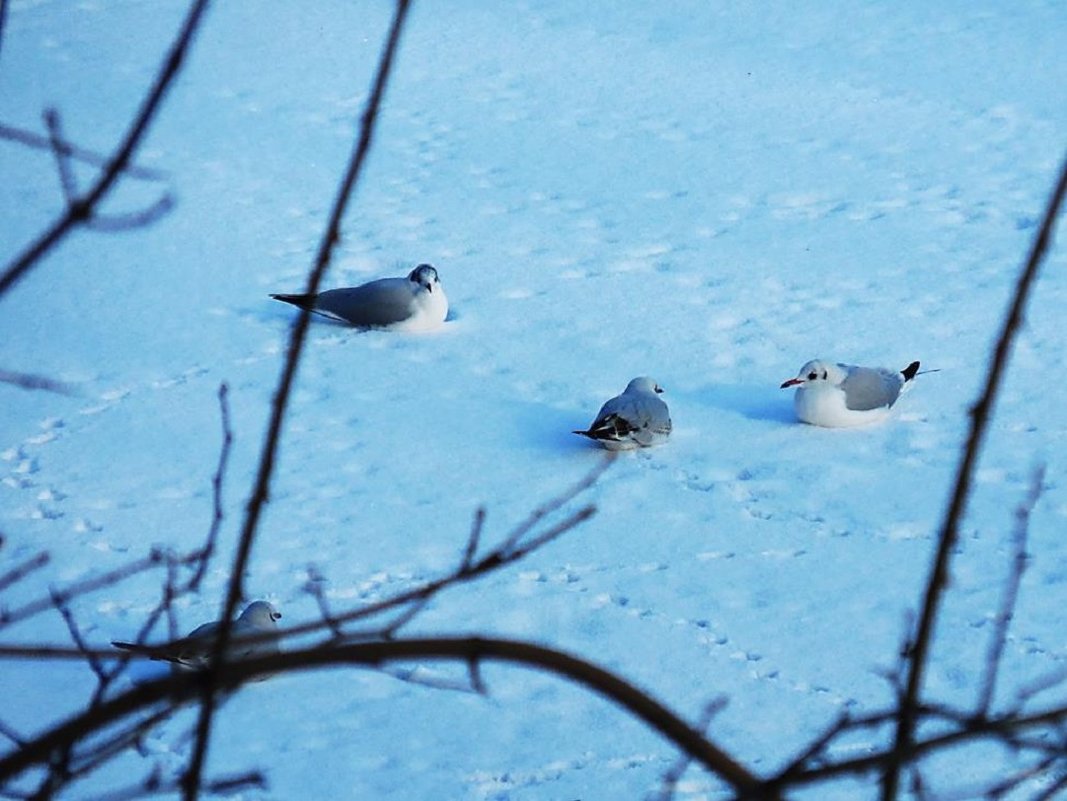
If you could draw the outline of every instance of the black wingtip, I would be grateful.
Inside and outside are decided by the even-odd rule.
[[[920,361],[913,361],[903,370],[901,372],[906,382],[912,380],[918,372],[920,365]]]
[[[269,295],[273,299],[288,303],[303,309],[307,309],[312,307],[313,303],[309,295],[305,294],[287,294],[273,293]]]

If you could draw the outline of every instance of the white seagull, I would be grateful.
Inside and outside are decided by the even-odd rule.
[[[160,661],[167,661],[185,670],[197,670],[206,667],[214,647],[216,633],[220,624],[216,621],[200,625],[183,638],[169,642],[156,645],[112,641],[112,646]],[[234,660],[278,652],[278,642],[271,638],[259,639],[249,643],[248,638],[277,632],[277,622],[282,616],[270,602],[259,600],[248,605],[232,625],[227,651],[227,659]]]
[[[848,427],[868,424],[886,418],[898,398],[918,372],[920,363],[916,360],[899,372],[884,368],[871,368],[813,359],[803,366],[796,377],[782,383],[780,388],[797,387],[794,399],[794,405],[797,416],[802,422],[825,427]]]
[[[668,407],[658,396],[664,390],[650,377],[638,377],[629,382],[623,393],[605,402],[588,430],[577,430],[573,432],[593,439],[609,450],[616,451],[657,445],[666,442],[672,428]]]
[[[272,298],[292,304],[340,322],[359,327],[415,332],[429,331],[442,325],[448,313],[448,301],[435,268],[428,264],[419,264],[407,276],[380,279],[355,287],[334,289],[315,294],[271,294]]]

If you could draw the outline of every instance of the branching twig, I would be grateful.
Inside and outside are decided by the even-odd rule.
[[[65,201],[70,209],[71,213],[80,214],[75,208],[80,202],[76,182],[70,162],[69,150],[64,147],[64,140],[59,112],[53,108],[46,108],[43,117],[48,136],[49,145],[55,160],[61,188]]]
[[[72,159],[96,166],[107,166],[109,162],[108,157],[74,145],[64,140],[53,141],[51,137],[41,135],[37,133],[0,123],[0,140],[12,141],[29,147],[47,151],[59,150],[64,155]],[[155,182],[167,180],[167,175],[163,171],[139,166],[134,164],[129,164],[122,170],[126,177]],[[0,6],[6,1],[0,0]]]
[[[152,549],[148,556],[94,577],[77,582],[62,590],[52,590],[48,597],[32,601],[12,611],[0,610],[0,628],[31,617],[53,606],[57,601],[62,603],[105,587],[112,586],[130,577],[160,564],[164,558],[163,552],[157,549]]]
[[[0,278],[0,297],[6,292],[78,225],[84,224],[126,169],[149,129],[173,80],[180,70],[186,53],[194,38],[207,7],[209,0],[194,0],[176,39],[168,51],[158,74],[120,146],[109,160],[106,168],[80,202],[74,206],[68,205],[66,212],[10,263]]]
[[[729,783],[740,796],[748,798],[775,798],[764,791],[759,780],[720,748],[648,694],[618,676],[587,661],[561,651],[521,641],[475,637],[471,638],[429,638],[321,646],[217,665],[216,691],[225,692],[256,676],[311,667],[348,664],[381,666],[393,662],[408,662],[419,659],[456,661],[468,665],[489,660],[528,666],[560,675],[618,704],[657,731],[707,769]],[[142,684],[56,727],[0,761],[0,782],[13,778],[68,744],[106,727],[149,704],[169,698],[176,704],[200,699],[203,674],[177,673],[158,680]]]
[[[276,455],[298,364],[303,350],[311,315],[310,308],[302,310],[293,326],[287,356],[272,407],[270,420],[255,482],[234,560],[227,595],[223,607],[217,638],[205,679],[196,739],[188,770],[183,778],[183,798],[187,801],[196,801],[210,734],[215,705],[214,670],[222,666],[232,626],[232,617],[243,594],[243,581],[262,509],[269,496]],[[375,79],[361,122],[358,140],[339,188],[328,226],[321,241],[315,264],[310,273],[306,292],[316,294],[339,240],[343,216],[369,151],[377,118],[409,7],[409,0],[397,0],[395,13],[379,62]]]
[[[53,603],[65,622],[72,640],[79,652],[83,654],[88,665],[97,678],[99,685],[106,685],[110,680],[99,659],[94,655],[84,639],[66,600],[62,599],[58,594],[53,592],[52,597]]]
[[[43,390],[65,395],[77,395],[77,390],[73,385],[44,376],[40,375],[0,369],[0,382],[10,384],[28,390]]]
[[[87,226],[99,231],[114,232],[150,225],[170,211],[174,205],[174,200],[170,193],[165,193],[151,205],[139,211],[122,214],[114,214],[104,215],[94,208],[85,206],[83,199],[79,197],[78,189],[71,163],[70,149],[66,147],[62,132],[59,112],[49,107],[44,114],[44,121],[49,134],[49,144],[56,162],[61,188],[70,213]]]
[[[486,513],[485,507],[481,506],[476,509],[472,523],[467,545],[464,552],[460,566],[460,571],[468,569],[471,565],[477,553],[485,521]]]
[[[141,782],[130,787],[116,790],[94,797],[93,801],[133,801],[154,796],[171,795],[181,790],[179,781],[163,781],[156,771]],[[260,771],[249,771],[238,775],[205,780],[203,789],[207,794],[224,796],[247,790],[269,788],[266,778]]]
[[[331,632],[335,639],[340,639],[344,633],[340,625],[334,617],[331,611],[323,589],[325,578],[315,565],[309,565],[307,569],[308,578],[304,586],[305,591],[313,597],[319,609],[321,619]]]
[[[652,801],[672,801],[679,782],[692,763],[692,756],[684,753],[662,777],[660,791],[651,797]],[[715,716],[726,707],[727,703],[726,698],[720,698],[707,703],[702,711],[697,728],[706,739],[707,730]]]
[[[193,592],[198,590],[215,550],[218,536],[224,516],[222,497],[223,483],[233,442],[233,434],[230,422],[228,399],[228,385],[224,382],[219,386],[218,395],[222,432],[222,441],[217,468],[212,480],[213,502],[213,518],[197,569],[189,580],[188,589]]]
[[[1027,545],[1030,516],[1043,491],[1045,468],[1043,464],[1035,470],[1029,494],[1016,511],[1016,524],[1012,536],[1013,557],[1005,583],[1000,606],[994,621],[994,628],[985,662],[985,671],[978,699],[977,714],[985,716],[989,711],[994,699],[996,684],[1009,629],[1016,605],[1022,577],[1027,565]]]
[[[46,566],[51,559],[47,552],[42,551],[0,575],[0,592],[4,591],[20,581],[30,574]],[[4,617],[3,613],[0,613],[0,618]]]
[[[1026,264],[1020,276],[988,367],[985,387],[971,414],[971,427],[958,470],[954,488],[939,535],[937,549],[925,588],[917,632],[910,653],[907,679],[894,738],[894,749],[886,766],[882,782],[882,801],[896,801],[901,768],[912,749],[917,710],[942,597],[948,585],[949,564],[958,539],[958,531],[970,496],[974,469],[1001,382],[1005,374],[1016,333],[1021,325],[1029,294],[1051,241],[1052,233],[1067,187],[1067,160],[1061,167],[1055,188],[1048,202],[1042,223],[1036,235]]]

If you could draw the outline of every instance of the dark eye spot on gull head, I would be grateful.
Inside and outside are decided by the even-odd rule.
[[[409,275],[409,280],[432,292],[435,284],[439,284],[439,277],[435,268],[431,265],[423,263],[417,266]]]

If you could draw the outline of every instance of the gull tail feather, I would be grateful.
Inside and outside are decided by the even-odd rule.
[[[270,294],[271,298],[291,304],[300,308],[309,310],[313,309],[315,300],[314,296],[307,294]]]

